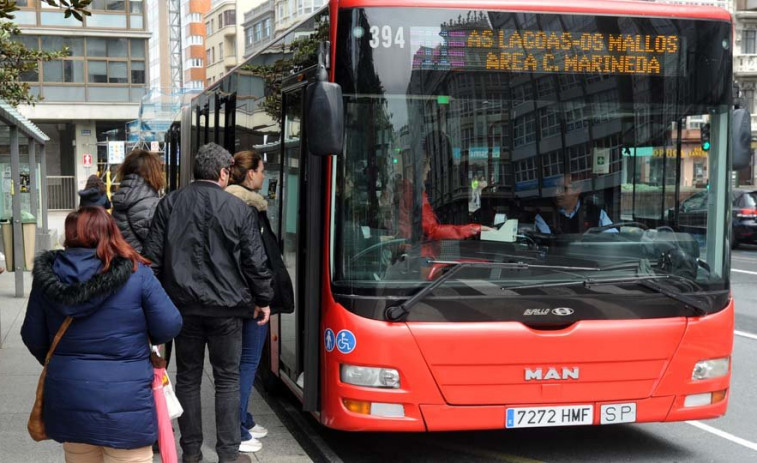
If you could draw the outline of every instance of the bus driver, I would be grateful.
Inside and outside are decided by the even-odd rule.
[[[572,182],[570,174],[564,174],[557,186],[558,194],[554,197],[557,208],[556,217],[551,227],[541,214],[537,213],[534,221],[535,231],[545,234],[578,233],[582,233],[591,228],[613,224],[605,210],[588,201],[582,201],[580,184]],[[609,229],[608,232],[617,232],[617,229]]]

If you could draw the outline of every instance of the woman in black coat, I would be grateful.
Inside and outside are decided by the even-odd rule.
[[[253,233],[260,233],[268,259],[268,265],[273,274],[274,299],[270,306],[272,315],[279,313],[292,313],[294,309],[294,299],[293,286],[267,216],[267,200],[256,191],[261,190],[265,176],[263,160],[256,151],[242,151],[234,155],[234,162],[230,174],[230,185],[225,190],[246,202],[259,217],[260,230],[252,230]],[[265,436],[268,432],[263,426],[256,424],[251,413],[247,410],[251,390],[268,331],[268,327],[254,319],[244,320],[242,357],[240,367],[240,429],[242,440],[240,452],[254,452],[263,447],[257,439]]]
[[[134,150],[126,157],[117,174],[117,179],[120,183],[118,191],[112,195],[113,209],[113,216],[126,241],[141,254],[158,203],[160,199],[160,192],[165,186],[165,182],[160,161],[156,155],[144,150]]]

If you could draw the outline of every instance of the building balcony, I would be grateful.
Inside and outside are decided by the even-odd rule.
[[[738,55],[734,56],[734,72],[735,76],[739,76],[744,77],[753,76],[757,77],[757,54],[747,54],[743,55]]]
[[[228,69],[236,66],[237,64],[237,60],[236,56],[232,55],[228,56],[226,56],[223,61],[223,63],[226,69]]]

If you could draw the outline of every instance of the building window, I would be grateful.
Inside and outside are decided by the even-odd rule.
[[[125,11],[125,0],[92,0],[90,7],[91,10],[121,11]]]
[[[271,20],[272,19],[268,18],[264,20],[264,37],[268,39],[271,35]]]
[[[245,42],[248,46],[253,44],[253,27],[247,27],[244,32],[245,34]]]
[[[198,35],[190,35],[187,39],[187,46],[198,45],[203,45],[203,37]]]
[[[100,57],[127,57],[127,49],[128,39],[122,38],[87,38],[87,55],[91,57],[93,56]]]
[[[129,9],[130,13],[135,14],[139,14],[143,12],[143,0],[129,0],[130,9],[129,7]]]
[[[515,178],[516,182],[526,182],[537,178],[536,173],[536,168],[534,159],[535,158],[531,157],[520,161],[515,162]]]
[[[260,42],[262,39],[262,23],[257,23],[255,26],[255,42]]]
[[[43,82],[83,82],[83,61],[77,60],[56,60],[43,63]]]
[[[753,89],[747,89],[743,91],[743,95],[744,105],[746,108],[750,113],[754,113],[754,93],[755,93]]]
[[[91,60],[87,62],[88,74],[88,83],[107,83],[107,61],[95,61]]]
[[[540,110],[540,117],[541,137],[544,138],[558,134],[561,132],[560,123],[557,112],[553,107],[548,107]]]
[[[516,118],[514,124],[514,146],[520,146],[536,142],[536,119],[533,113],[524,116]]]
[[[206,49],[206,62],[209,64],[213,63],[212,62],[211,57],[211,53],[210,49]]]
[[[757,51],[756,45],[757,31],[755,30],[744,30],[742,36],[742,54],[755,54]]]
[[[565,150],[569,158],[569,164],[572,181],[579,180],[591,177],[591,171],[593,168],[593,161],[591,151],[587,143],[567,147]]]
[[[223,13],[223,20],[224,26],[231,26],[236,25],[236,10],[228,10]]]
[[[563,167],[563,163],[562,159],[560,155],[560,151],[551,151],[553,152],[546,153],[542,155],[543,177],[550,177],[562,174]]]
[[[145,69],[145,63],[142,61],[131,61],[131,84],[143,84],[146,82]]]
[[[224,55],[223,44],[221,44],[218,46],[219,56],[219,61],[224,59]]]

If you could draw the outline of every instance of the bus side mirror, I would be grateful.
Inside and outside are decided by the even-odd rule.
[[[341,86],[332,82],[319,81],[307,86],[307,112],[306,129],[309,152],[316,156],[338,155],[342,153],[344,137],[344,126],[343,103]]]
[[[751,143],[751,117],[749,112],[745,109],[734,109],[732,116],[732,125],[733,129],[732,138],[732,170],[739,170],[750,165],[752,156]]]

